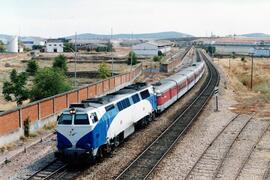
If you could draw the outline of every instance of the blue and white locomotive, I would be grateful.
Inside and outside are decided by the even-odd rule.
[[[135,127],[147,124],[150,121],[155,117],[155,113],[157,110],[157,106],[156,97],[152,86],[148,86],[144,83],[138,83],[126,87],[116,92],[97,98],[93,98],[82,101],[80,104],[71,104],[70,107],[62,112],[58,119],[58,124],[56,129],[57,135],[57,143],[58,153],[66,155],[78,156],[83,154],[92,157],[101,156],[105,153],[110,152],[111,148],[116,146],[135,131]]]
[[[197,83],[205,71],[205,63],[203,61],[194,63],[191,67],[185,68],[175,74],[160,81],[160,82],[153,85],[148,85],[144,83],[139,83],[128,86],[116,92],[97,98],[93,98],[82,101],[80,104],[71,104],[70,107],[62,112],[58,119],[58,124],[56,129],[57,133],[57,146],[58,150],[57,154],[65,155],[74,157],[84,155],[88,157],[101,157],[102,155],[110,152],[112,148],[117,147],[121,142],[135,131],[136,127],[144,126],[154,119],[156,113],[161,113],[179,99]]]

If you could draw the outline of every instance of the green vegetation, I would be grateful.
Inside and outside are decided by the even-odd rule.
[[[6,49],[3,42],[1,40],[0,43],[0,52],[5,52],[6,50]]]
[[[26,87],[27,81],[27,74],[24,72],[18,74],[16,70],[14,69],[13,69],[10,74],[10,81],[5,81],[3,85],[3,92],[4,98],[8,101],[15,101],[17,102],[17,106],[22,105],[23,101],[28,99],[29,97],[29,91]]]
[[[235,59],[236,57],[236,53],[234,52],[232,52],[232,58]]]
[[[106,63],[102,62],[99,66],[98,71],[99,76],[104,79],[110,77],[111,75],[111,70],[110,72],[109,68]]]
[[[39,45],[33,45],[32,48],[34,50],[42,50],[43,48],[43,46]]]
[[[75,51],[75,47],[73,43],[71,43],[65,42],[64,45],[64,49],[63,47],[64,52],[71,52]]]
[[[67,59],[64,55],[60,55],[54,58],[53,67],[54,69],[58,69],[62,70],[65,74],[66,73],[68,68],[67,65]]]
[[[160,62],[162,60],[163,56],[154,56],[153,59],[154,62]]]
[[[29,62],[28,60],[26,71],[30,76],[34,76],[38,70],[39,68],[38,63],[34,60],[30,60]]]
[[[137,56],[135,52],[131,51],[128,55],[128,59],[127,64],[130,65],[136,65],[138,63],[137,58]]]
[[[31,100],[33,101],[38,100],[55,95],[61,93],[62,93],[71,89],[71,84],[69,80],[67,78],[63,71],[59,71],[59,68],[45,68],[43,69],[38,71],[35,76],[33,84],[33,87],[31,91]]]
[[[211,57],[214,53],[215,55],[216,49],[214,46],[210,45],[206,48],[206,52],[211,54]]]
[[[256,85],[255,86],[255,91],[259,92],[264,95],[265,98],[269,103],[270,99],[270,81],[267,79],[266,79],[260,83]]]

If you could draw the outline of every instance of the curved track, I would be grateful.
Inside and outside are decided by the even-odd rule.
[[[202,52],[199,52],[199,59],[204,59],[207,65],[209,73],[207,78],[202,87],[199,95],[193,101],[174,121],[153,143],[148,146],[145,151],[140,154],[116,179],[146,179],[174,145],[177,141],[186,131],[197,117],[212,96],[214,92],[215,87],[219,84],[220,77],[218,72],[214,66]]]

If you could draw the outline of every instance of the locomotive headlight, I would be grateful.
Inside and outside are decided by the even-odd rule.
[[[71,113],[69,114],[75,114],[76,113],[76,109],[72,108],[72,110],[71,108],[69,112]]]

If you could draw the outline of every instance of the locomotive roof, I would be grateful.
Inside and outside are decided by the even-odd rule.
[[[74,108],[84,110],[84,112],[87,107],[88,111],[90,109],[98,108],[99,107],[110,103],[115,100],[120,99],[127,96],[127,95],[135,93],[148,87],[149,86],[145,83],[137,83],[125,87],[121,89],[118,91],[108,94],[107,95],[95,98],[90,98],[86,100],[83,100],[81,103],[77,104],[72,104],[71,103],[70,108]]]

